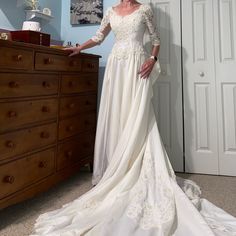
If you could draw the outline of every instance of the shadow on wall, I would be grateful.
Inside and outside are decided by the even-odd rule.
[[[42,28],[41,32],[47,33],[51,35],[51,39],[60,40],[61,40],[60,32],[58,32],[58,31],[52,24],[48,24],[47,22],[46,26],[43,20],[41,23],[41,28]]]
[[[0,0],[0,10],[5,16],[9,23],[4,24],[4,23],[1,18],[0,28],[6,29],[9,30],[21,30],[22,28],[23,23],[26,19],[25,18],[25,13],[24,9],[25,7],[25,1],[23,0],[10,0],[6,1]],[[44,20],[40,20],[42,31],[43,32],[51,34],[51,38],[59,40],[61,38],[60,35],[60,25],[58,25],[60,21],[60,15],[61,13],[60,8],[58,12],[49,24],[49,22]],[[45,8],[43,7],[49,4],[45,1],[45,5],[43,1],[42,0],[42,4],[41,8]]]
[[[10,1],[1,1],[0,5],[0,9],[3,13],[11,25],[12,27],[12,29],[16,29],[17,30],[22,28],[23,21],[25,20],[24,4],[24,0],[12,0]],[[9,27],[2,25],[2,22],[0,26],[2,28],[6,28],[8,29]]]
[[[154,20],[158,29],[158,33],[161,38],[160,53],[160,61],[162,73],[160,75],[153,86],[153,96],[152,101],[160,135],[171,164],[175,171],[184,172],[184,168],[183,141],[182,103],[182,89],[181,66],[180,58],[181,46],[174,41],[174,34],[175,30],[170,16],[160,8],[156,8],[153,4],[150,4],[156,12]],[[145,41],[146,42],[145,47],[149,53],[150,56],[152,47],[150,40],[149,33]],[[163,22],[159,21],[163,20]]]
[[[41,22],[42,32],[48,33],[51,34],[51,38],[58,40],[61,40],[61,15],[62,1],[54,0],[40,0],[40,5],[41,9],[45,8],[50,8],[52,11],[53,18],[50,22],[43,20]],[[21,1],[23,0],[19,0],[17,1]]]

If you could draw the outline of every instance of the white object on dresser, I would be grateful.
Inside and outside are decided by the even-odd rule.
[[[51,16],[51,10],[48,8],[44,8],[42,12],[47,15],[50,16]]]
[[[24,21],[23,23],[22,30],[26,30],[39,31],[41,30],[40,23],[35,21]]]

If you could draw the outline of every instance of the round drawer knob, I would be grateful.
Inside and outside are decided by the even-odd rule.
[[[74,129],[75,128],[71,125],[67,127],[68,132],[69,131],[73,131]]]
[[[41,138],[45,138],[46,139],[50,137],[50,134],[47,132],[41,132],[40,136]]]
[[[70,66],[76,66],[77,64],[77,62],[75,61],[71,61],[69,62]]]
[[[49,107],[45,106],[42,107],[42,112],[46,112],[45,113],[50,111]]]
[[[22,57],[23,59],[22,55],[17,55],[17,61],[22,61]]]
[[[75,105],[74,103],[70,103],[68,106],[68,108],[72,109],[73,107],[74,109]]]
[[[50,86],[51,86],[49,82],[45,81],[43,83],[43,87],[46,88],[50,88]]]
[[[6,147],[10,148],[14,148],[15,146],[15,144],[11,141],[7,141],[6,143]]]
[[[44,60],[44,64],[50,65],[48,64],[53,64],[53,60],[50,58],[45,58]]]
[[[8,115],[10,118],[18,116],[16,115],[18,114],[14,111],[10,111],[9,110]]]
[[[46,167],[46,163],[44,161],[40,161],[38,165],[39,168],[45,168]]]
[[[12,88],[18,88],[19,86],[15,81],[11,81],[9,84],[9,87]]]
[[[10,176],[5,176],[3,180],[3,182],[12,184],[12,182],[13,184],[15,180],[14,176],[12,176],[8,175]]]
[[[17,55],[14,57],[16,61],[22,61],[23,57],[23,56],[19,54],[20,55]]]
[[[71,157],[73,154],[73,152],[71,151],[67,151],[66,154],[67,157]]]
[[[69,81],[69,87],[74,87],[75,86],[75,82],[71,81]]]

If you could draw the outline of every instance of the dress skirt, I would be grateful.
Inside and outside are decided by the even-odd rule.
[[[82,196],[65,205],[60,209],[45,213],[39,216],[35,225],[35,235],[62,236],[77,236],[81,235],[92,236],[208,236],[220,235],[224,236],[235,235],[236,229],[236,219],[206,200],[200,198],[200,188],[194,182],[181,179],[176,177],[161,139],[158,128],[152,102],[153,92],[153,85],[158,78],[161,70],[159,60],[155,65],[150,77],[143,80],[138,73],[143,62],[147,59],[148,55],[135,53],[129,55],[125,58],[120,58],[111,53],[108,59],[104,77],[96,134],[95,155],[93,181],[94,187]]]

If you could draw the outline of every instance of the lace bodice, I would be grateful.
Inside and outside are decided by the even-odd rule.
[[[115,35],[115,43],[112,49],[112,53],[119,58],[123,58],[127,57],[131,53],[145,53],[143,42],[144,32],[148,29],[152,45],[160,45],[160,38],[157,32],[156,27],[154,23],[154,15],[152,10],[150,6],[143,3],[137,10],[128,15],[122,16],[116,13],[112,6],[108,8],[105,13],[100,26],[95,35],[91,39],[96,42],[101,44],[112,29]]]

